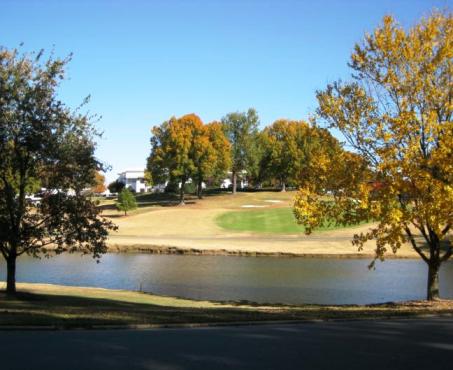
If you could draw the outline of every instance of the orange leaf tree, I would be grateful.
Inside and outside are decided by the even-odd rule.
[[[180,204],[184,204],[184,187],[187,182],[192,180],[197,182],[197,194],[201,197],[202,182],[208,177],[225,170],[229,165],[229,144],[224,134],[220,123],[213,123],[206,126],[196,114],[189,114],[178,118],[172,118],[161,125],[153,128],[151,142],[152,147],[148,162],[147,169],[153,182],[178,181],[180,185]]]
[[[219,179],[225,175],[231,164],[230,144],[223,131],[223,125],[219,122],[214,121],[204,126],[200,135],[198,135],[194,141],[194,146],[193,151],[196,168],[194,175],[197,185],[197,194],[199,198],[202,198],[202,183],[208,178],[214,178]]]
[[[100,173],[101,172],[96,171],[95,173],[94,180],[95,184],[92,186],[91,191],[94,193],[103,193],[107,189],[105,185],[105,176]]]

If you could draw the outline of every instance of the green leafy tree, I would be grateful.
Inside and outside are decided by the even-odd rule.
[[[259,164],[258,151],[258,132],[259,118],[255,109],[251,108],[246,112],[235,112],[227,114],[222,120],[226,135],[231,145],[231,165],[233,189],[233,194],[236,194],[238,174],[242,174],[243,171],[247,171],[250,175],[256,172]]]
[[[261,162],[265,164],[261,167],[265,169],[269,176],[278,179],[281,187],[281,191],[286,191],[286,186],[289,181],[293,182],[300,176],[304,162],[306,159],[303,152],[305,140],[309,130],[308,124],[302,122],[283,120],[278,120],[271,125],[265,128],[262,134],[262,140],[265,153]]]
[[[125,188],[119,193],[116,203],[116,208],[117,206],[118,210],[123,211],[125,216],[127,215],[127,212],[133,210],[137,208],[137,204],[136,199],[134,195],[129,189]]]
[[[96,131],[87,116],[70,110],[57,98],[57,88],[64,75],[64,69],[69,59],[48,59],[44,61],[42,51],[35,55],[22,54],[17,50],[1,49],[0,50],[0,250],[7,264],[7,294],[16,293],[16,259],[25,254],[36,257],[69,252],[89,253],[98,259],[107,249],[105,242],[108,235],[108,230],[116,228],[113,224],[100,216],[100,211],[83,190],[96,184],[96,170],[102,170],[102,165],[94,156]],[[38,205],[27,201],[26,195],[37,183],[38,178],[49,190]]]
[[[125,185],[123,182],[116,180],[112,182],[108,185],[108,188],[111,193],[119,193],[124,189]]]
[[[315,176],[319,178],[321,170],[328,163],[329,159],[336,156],[342,150],[340,144],[336,139],[332,137],[328,131],[303,121],[291,121],[282,119],[275,122],[263,130],[260,136],[264,153],[263,153],[260,167],[265,176],[278,180],[282,191],[285,191],[287,183],[296,184],[300,184],[304,182],[308,182]]]

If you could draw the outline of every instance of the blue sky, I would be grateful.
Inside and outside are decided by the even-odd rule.
[[[87,109],[102,116],[96,127],[105,133],[98,143],[97,157],[113,166],[106,178],[110,181],[123,169],[144,167],[149,150],[150,128],[172,117],[194,112],[206,122],[220,118],[229,112],[254,107],[259,112],[262,127],[279,118],[303,119],[316,109],[315,92],[338,78],[348,79],[347,61],[355,42],[361,41],[365,31],[372,31],[386,14],[393,14],[406,28],[435,8],[451,8],[453,0],[345,0],[291,1],[287,0],[173,1],[95,1],[54,1],[0,0],[0,22],[3,31],[0,38],[0,45],[11,49],[24,42],[23,51],[52,50],[59,56],[75,53],[68,69],[68,80],[61,86],[60,95],[69,106],[77,106],[87,94],[92,97]]]

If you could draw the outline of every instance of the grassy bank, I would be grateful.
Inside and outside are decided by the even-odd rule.
[[[307,305],[295,306],[273,305],[259,305],[247,303],[226,303],[203,301],[197,301],[158,296],[136,292],[90,288],[59,286],[55,285],[22,283],[18,285],[19,294],[12,299],[0,291],[0,327],[28,325],[35,326],[48,326],[69,328],[111,325],[148,325],[206,323],[220,323],[254,321],[295,320],[401,317],[408,317],[425,314],[453,314],[453,301],[447,300],[431,303],[422,301],[418,302],[394,303],[360,306],[349,305],[335,306]],[[4,289],[4,285],[0,285],[0,289]]]

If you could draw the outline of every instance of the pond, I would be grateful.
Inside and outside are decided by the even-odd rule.
[[[376,270],[368,270],[369,259],[329,259],[307,258],[254,257],[167,255],[139,254],[106,254],[98,264],[90,256],[70,255],[66,254],[49,259],[36,259],[26,256],[19,258],[17,269],[17,281],[34,282],[81,286],[88,286],[132,290],[140,290],[151,293],[197,299],[224,300],[246,300],[264,303],[275,303],[362,304],[425,298],[427,267],[424,262],[417,260],[395,259],[376,264]],[[453,260],[442,266],[440,277],[441,293],[442,298],[453,298]],[[6,266],[3,260],[0,264],[0,275],[3,280],[6,275]]]

